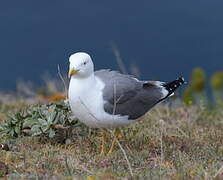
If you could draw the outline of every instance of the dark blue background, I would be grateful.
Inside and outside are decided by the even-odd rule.
[[[121,53],[122,57],[127,65],[133,63],[138,65],[140,69],[142,79],[152,79],[171,80],[180,75],[184,75],[187,79],[192,68],[199,66],[205,69],[209,75],[214,71],[223,69],[223,0],[139,0],[135,1],[131,0],[114,0],[110,1],[100,0],[23,0],[16,1],[8,0],[0,2],[0,89],[15,89],[16,79],[21,78],[40,83],[44,73],[49,72],[53,77],[57,77],[57,65],[60,64],[62,71],[66,73],[68,66],[68,58],[70,54],[79,51],[85,51],[91,54],[95,64],[96,69],[105,68],[118,69],[111,47],[111,42],[115,43]]]

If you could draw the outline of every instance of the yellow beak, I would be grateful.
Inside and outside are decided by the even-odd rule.
[[[70,78],[74,75],[80,70],[72,68],[69,70],[68,77]]]

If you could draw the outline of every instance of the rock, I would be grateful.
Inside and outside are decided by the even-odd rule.
[[[9,146],[6,144],[0,144],[0,150],[10,151],[9,150]]]
[[[65,144],[72,144],[72,140],[68,138],[65,140]]]

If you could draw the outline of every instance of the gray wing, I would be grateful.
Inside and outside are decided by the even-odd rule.
[[[103,92],[103,98],[105,102],[104,107],[105,111],[110,114],[128,115],[129,119],[133,120],[138,118],[145,114],[148,110],[158,103],[163,97],[162,89],[161,86],[157,86],[153,81],[139,81],[133,77],[128,75],[120,74],[119,72],[107,70],[101,70],[95,72],[95,76],[102,80],[105,85]]]

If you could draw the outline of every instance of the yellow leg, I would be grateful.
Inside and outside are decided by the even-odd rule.
[[[102,133],[102,137],[100,138],[102,138],[101,145],[101,151],[100,155],[105,155],[106,151],[105,153],[106,148],[105,145],[106,137],[106,133],[103,129]]]
[[[116,143],[116,140],[114,136],[110,150],[108,151],[108,155],[112,153]]]
[[[116,144],[116,139],[118,139],[122,137],[120,129],[116,128],[114,131],[114,134],[112,135],[114,135],[111,147],[109,151],[108,150],[108,155],[112,153],[114,148]]]

